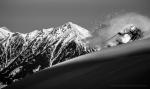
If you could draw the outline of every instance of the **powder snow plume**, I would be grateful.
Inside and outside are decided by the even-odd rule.
[[[139,28],[144,32],[144,36],[143,39],[149,38],[150,36],[150,18],[146,16],[136,13],[132,13],[134,12],[131,13],[127,13],[111,16],[111,18],[108,18],[105,20],[100,24],[98,29],[94,30],[93,34],[92,32],[93,38],[89,39],[89,41],[91,44],[92,45],[96,45],[103,46],[108,39],[109,39],[119,32],[123,31],[123,29],[127,26],[132,24],[133,25]]]

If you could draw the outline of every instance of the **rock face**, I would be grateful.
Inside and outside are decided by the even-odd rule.
[[[52,66],[59,63],[70,59],[78,56],[93,52],[98,50],[98,48],[91,48],[82,40],[84,39],[91,36],[89,32],[85,29],[71,22],[69,22],[57,28],[55,28],[43,29],[42,31],[36,30],[32,32],[24,34],[22,33],[17,32],[15,33],[11,32],[5,28],[0,28],[0,85],[4,84],[7,85],[19,80],[20,80],[26,76],[32,74],[36,72]]]

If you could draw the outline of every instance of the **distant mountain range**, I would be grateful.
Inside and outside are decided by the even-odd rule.
[[[68,60],[72,58],[99,50],[98,48],[94,47],[93,48],[89,47],[83,39],[88,38],[86,37],[91,37],[91,35],[88,30],[85,29],[71,22],[69,22],[61,26],[55,28],[51,28],[40,30],[36,30],[32,32],[24,34],[25,33],[13,32],[12,32],[6,29],[8,28],[0,28],[0,85],[7,85],[19,80],[29,75],[44,69],[52,66],[61,62]]]

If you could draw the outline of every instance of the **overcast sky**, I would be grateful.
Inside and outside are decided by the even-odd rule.
[[[28,32],[32,31],[36,29],[49,28],[47,27],[55,26],[55,27],[63,24],[69,21],[73,22],[86,28],[87,29],[91,29],[95,23],[96,22],[105,16],[112,13],[117,12],[123,11],[128,12],[136,12],[149,16],[150,14],[150,0],[0,0],[0,26],[4,26],[14,32],[18,31],[21,32]]]

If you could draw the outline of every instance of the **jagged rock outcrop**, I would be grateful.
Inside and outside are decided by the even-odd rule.
[[[2,28],[0,30],[0,82],[3,84],[10,84],[23,78],[28,75],[32,74],[36,72],[52,66],[59,63],[70,59],[78,56],[93,52],[98,50],[98,48],[91,48],[82,40],[84,39],[91,36],[89,32],[85,29],[71,22],[69,22],[59,27],[54,28],[44,29],[42,31],[38,30],[28,33],[25,34],[17,32],[13,33],[6,29]]]

